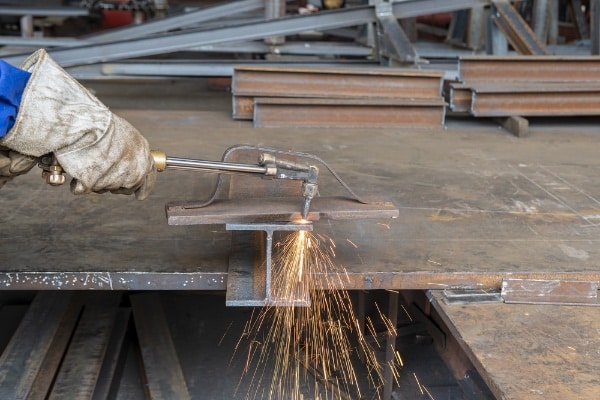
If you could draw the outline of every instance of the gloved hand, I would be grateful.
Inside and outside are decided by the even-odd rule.
[[[110,191],[114,193],[130,194],[135,193],[137,199],[143,200],[150,194],[156,179],[156,171],[147,140],[125,120],[112,113],[108,108],[67,73],[42,49],[32,54],[20,67],[32,74],[23,94],[18,114],[13,127],[0,142],[4,146],[23,154],[38,157],[53,152],[58,162],[67,173],[72,176],[71,191],[75,194]]]
[[[34,157],[24,155],[6,148],[0,147],[0,188],[8,181],[14,177],[28,172],[31,168],[37,164],[38,160]]]

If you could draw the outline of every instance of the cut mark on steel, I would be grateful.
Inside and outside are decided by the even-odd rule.
[[[600,302],[597,295],[599,281],[538,280],[530,279],[504,279],[502,283],[502,297],[506,303],[544,304],[575,305],[600,306]]]
[[[226,306],[310,306],[310,300],[304,292],[302,297],[291,299],[278,299],[273,296],[271,285],[272,278],[273,238],[274,232],[279,231],[293,232],[300,231],[313,231],[312,223],[227,223],[226,230],[233,231],[231,256],[230,254],[226,299]]]

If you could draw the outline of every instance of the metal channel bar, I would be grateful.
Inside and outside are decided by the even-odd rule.
[[[232,91],[233,95],[252,96],[259,96],[329,98],[341,98],[345,97],[362,98],[439,98],[441,93],[443,72],[427,71],[410,71],[380,67],[366,68],[315,68],[242,66],[235,68],[232,83]]]
[[[459,72],[460,80],[464,82],[485,81],[498,81],[502,80],[512,82],[535,81],[562,82],[587,81],[600,81],[600,58],[589,56],[518,56],[514,57],[504,56],[499,57],[489,56],[464,56],[459,58]]]

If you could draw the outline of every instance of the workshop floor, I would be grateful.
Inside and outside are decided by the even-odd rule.
[[[445,281],[454,271],[458,277],[492,276],[484,282],[497,282],[500,273],[554,271],[558,273],[579,272],[597,275],[594,255],[599,251],[594,235],[599,225],[571,228],[579,218],[597,218],[597,206],[588,195],[571,202],[577,218],[572,218],[550,201],[531,203],[515,201],[525,195],[517,190],[526,178],[537,178],[538,170],[504,181],[503,167],[512,178],[515,166],[548,162],[564,167],[578,185],[583,174],[578,169],[597,171],[598,120],[594,118],[532,120],[528,139],[515,138],[492,121],[449,118],[444,129],[433,131],[336,132],[330,138],[312,130],[305,136],[319,139],[308,151],[318,149],[327,155],[336,155],[336,163],[356,173],[346,176],[351,186],[366,191],[384,183],[390,187],[389,177],[402,178],[390,191],[403,205],[403,217],[413,217],[419,224],[411,225],[404,219],[394,235],[405,237],[399,244],[408,261],[399,260],[398,249],[388,245],[381,267],[407,272],[395,281],[375,282],[390,287],[403,286],[406,277],[419,268],[423,270],[415,282],[425,286],[434,280]],[[181,154],[212,159],[219,158],[230,135],[233,145],[243,139],[249,143],[279,146],[283,144],[297,145],[303,141],[302,135],[270,136],[274,143],[264,143],[264,131],[252,129],[249,122],[231,122],[231,96],[228,92],[211,90],[206,80],[146,81],[140,82],[86,82],[105,103],[119,114],[135,118],[142,130],[150,129],[171,110],[177,118],[172,121],[161,121],[164,132],[153,132],[155,140],[164,146],[177,139],[170,136],[169,127],[198,131],[200,154]],[[161,292],[160,297],[185,378],[193,397],[200,399],[246,398],[247,381],[238,387],[245,364],[244,352],[233,353],[249,314],[249,309],[225,308],[223,293]],[[476,374],[455,378],[426,330],[400,337],[396,345],[404,360],[395,397],[399,399],[486,399],[489,394],[482,389]],[[11,315],[11,322],[0,325],[0,343],[3,347],[12,336],[34,293],[2,292],[2,309]],[[131,346],[117,390],[116,399],[145,398],[135,346]],[[85,243],[98,259],[88,262],[92,272],[105,264],[112,266],[111,259],[94,240],[93,233],[85,232],[91,239]],[[105,228],[117,233],[128,251],[137,249],[124,236],[138,228],[135,224],[111,227],[107,222]],[[17,257],[24,249],[5,243],[7,265],[12,269],[28,259]],[[468,170],[468,181],[439,182],[446,170]],[[52,246],[46,245],[39,249],[42,266],[74,254],[58,251],[49,262],[45,252],[53,251]],[[205,121],[209,127],[226,126],[208,136],[222,138],[218,144],[202,142],[204,126],[197,121]],[[163,220],[162,207],[165,190],[152,205],[150,219]],[[4,223],[21,237],[28,237],[30,227],[7,219]],[[18,185],[3,188],[7,201],[19,199]],[[140,256],[145,263],[163,248],[145,248]],[[379,160],[380,153],[388,156],[397,149],[402,166],[395,165],[395,160]],[[156,239],[164,228],[152,225],[153,230],[139,234]],[[514,199],[496,196],[505,192],[506,181],[515,190]],[[197,194],[192,187],[182,186],[177,198]],[[41,232],[48,228],[36,220],[36,208],[29,217]],[[136,254],[130,254],[128,270],[138,268]],[[56,222],[50,233],[69,237]],[[545,258],[536,251],[540,248],[551,250]],[[375,152],[393,141],[392,150]],[[449,230],[446,221],[465,228]],[[591,181],[590,193],[594,195],[598,181]],[[96,204],[89,205],[90,226]],[[308,385],[305,399],[315,398]],[[431,396],[421,390],[420,384],[430,389]],[[544,155],[535,150],[538,144],[543,145]],[[535,240],[536,230],[547,235]],[[114,204],[113,199],[104,197],[104,204]],[[100,203],[99,196],[84,201]],[[132,207],[129,203],[113,215]],[[361,154],[359,160],[346,153]],[[60,207],[47,198],[50,207]],[[353,148],[346,150],[345,142],[350,142]],[[390,173],[390,167],[404,170]],[[446,213],[431,214],[438,209]],[[135,345],[134,335],[128,339]]]

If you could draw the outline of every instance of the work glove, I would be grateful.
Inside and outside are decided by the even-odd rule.
[[[107,191],[124,194],[135,194],[137,199],[143,200],[150,194],[156,179],[156,171],[147,140],[125,120],[112,113],[108,108],[66,72],[42,49],[37,51],[25,60],[21,67],[32,74],[24,91],[14,126],[0,142],[1,145],[23,154],[36,157],[53,152],[60,166],[72,177],[71,190],[72,194],[101,193]]]
[[[0,188],[7,182],[16,176],[27,173],[32,167],[36,165],[38,161],[37,158],[24,155],[15,151],[0,146]]]

